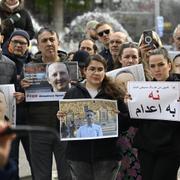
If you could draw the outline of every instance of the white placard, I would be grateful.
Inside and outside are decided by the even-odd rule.
[[[180,104],[179,100],[180,96],[180,83],[178,82],[154,82],[150,81],[146,82],[140,82],[134,81],[136,82],[130,81],[132,82],[128,82],[128,94],[130,94],[132,98],[133,99],[128,101],[128,105],[130,113],[131,118],[146,119],[154,119],[165,120],[176,121],[180,121],[180,113],[179,115],[180,108]]]
[[[6,112],[5,113],[6,118],[10,121],[12,125],[15,125],[16,123],[16,101],[14,95],[13,95],[15,91],[15,88],[13,84],[9,84],[5,85],[0,85],[0,90],[2,95],[1,98],[5,98],[5,102],[7,104],[2,104],[4,101],[2,100],[1,99],[1,105],[4,107],[5,107]]]

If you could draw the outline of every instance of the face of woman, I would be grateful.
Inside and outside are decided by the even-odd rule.
[[[86,69],[85,72],[87,83],[88,83],[93,86],[101,86],[101,84],[105,76],[105,69],[102,63],[95,60],[92,60],[89,65]]]
[[[174,68],[173,66],[174,70],[174,73],[176,73],[180,74],[180,56],[179,56],[174,60],[173,64]]]
[[[171,69],[171,63],[168,63],[167,59],[165,59],[163,55],[151,55],[149,58],[149,69],[153,77],[154,78],[158,81],[165,81],[169,76],[169,72]]]
[[[124,67],[134,65],[139,63],[139,56],[138,49],[134,48],[125,48],[123,51],[121,56],[119,60],[122,65],[122,67]]]
[[[4,116],[7,110],[7,105],[4,94],[1,92],[0,93],[0,117],[3,118],[4,118]]]
[[[14,5],[20,0],[6,0],[6,3],[9,5]]]

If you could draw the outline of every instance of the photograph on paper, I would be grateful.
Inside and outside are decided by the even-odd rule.
[[[26,100],[27,102],[44,101],[58,101],[58,100],[63,98],[65,93],[71,86],[71,81],[77,81],[78,79],[78,67],[77,62],[71,62],[65,63],[59,62],[55,62],[50,64],[40,63],[31,63],[24,65],[24,78],[30,82],[31,86],[25,89]]]
[[[64,99],[60,101],[59,102],[59,109],[61,113],[60,120],[60,136],[61,140],[76,140],[95,139],[106,138],[117,137],[118,135],[118,122],[117,105],[117,101],[112,100],[100,99]]]
[[[16,123],[16,101],[14,95],[13,95],[15,91],[14,85],[10,84],[6,85],[0,85],[0,105],[1,103],[0,109],[1,107],[0,114],[1,118],[0,121],[1,121],[5,120],[10,122],[13,125],[17,124]]]
[[[144,119],[151,119],[175,121],[180,121],[180,101],[179,103],[180,97],[180,83],[178,82],[154,82],[150,81],[146,82],[137,82],[129,81],[128,84],[128,93],[131,97],[132,98],[128,100],[128,105],[130,113],[131,118]]]
[[[142,64],[137,64],[139,65],[134,65],[121,68],[120,68],[107,72],[106,75],[112,78],[116,81],[117,80],[125,82],[132,81],[145,81],[145,78],[143,66]]]

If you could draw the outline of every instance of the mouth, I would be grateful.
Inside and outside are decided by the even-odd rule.
[[[160,78],[161,76],[161,74],[155,74],[156,79],[157,78]]]
[[[111,50],[116,52],[120,49],[116,48],[112,48],[113,49]]]
[[[46,47],[46,51],[53,52],[55,52],[55,49],[52,47],[48,47],[47,49]]]

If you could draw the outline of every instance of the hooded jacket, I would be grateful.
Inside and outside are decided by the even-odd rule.
[[[119,145],[117,145],[117,141],[118,137],[116,138],[99,139],[93,140],[73,141],[69,141],[68,144],[67,153],[67,157],[69,160],[78,161],[92,162],[100,160],[120,160],[121,158],[121,149]],[[66,94],[64,98],[65,99],[80,99],[91,98],[90,94],[89,93],[85,87],[84,88],[82,84],[77,84],[69,90]],[[127,107],[123,101],[119,99],[117,102],[118,104],[118,108],[121,113],[119,113],[118,117],[119,131],[127,130],[128,126],[128,119],[127,117],[128,111]],[[95,99],[115,99],[105,93],[102,88],[102,90],[96,95]]]
[[[8,7],[6,6],[5,1],[6,0],[2,0],[0,3],[0,16],[2,21],[2,25],[1,29],[2,31],[2,35],[4,35],[4,43],[8,40],[11,34],[14,30],[15,28],[18,29],[22,29],[28,32],[30,39],[32,39],[35,33],[33,27],[30,15],[26,9],[24,9],[24,2],[23,0],[19,0],[19,6],[18,6],[12,10]]]

